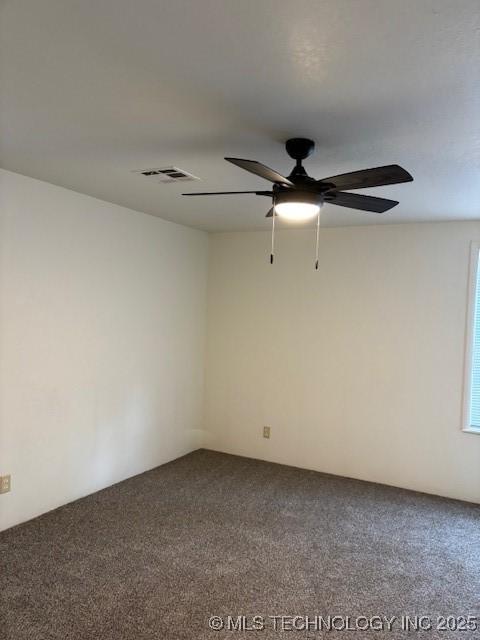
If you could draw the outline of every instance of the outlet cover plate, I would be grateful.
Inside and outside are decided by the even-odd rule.
[[[10,492],[11,488],[11,476],[9,475],[3,475],[5,476],[0,476],[0,494],[6,493]]]
[[[271,430],[270,426],[264,426],[263,429],[263,437],[269,439],[270,437]]]

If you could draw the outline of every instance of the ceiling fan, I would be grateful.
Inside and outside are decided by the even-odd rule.
[[[296,161],[295,167],[287,177],[257,161],[228,157],[226,160],[272,183],[272,190],[212,192],[189,193],[181,194],[187,196],[199,196],[245,194],[253,194],[272,198],[272,207],[265,217],[272,217],[272,251],[270,260],[273,264],[273,230],[276,216],[291,220],[302,221],[317,217],[317,253],[316,268],[318,268],[318,233],[320,218],[320,210],[324,203],[332,204],[368,212],[383,213],[397,205],[399,201],[348,192],[357,189],[374,187],[413,181],[413,177],[403,168],[395,164],[356,171],[317,180],[309,176],[302,165],[302,160],[311,155],[315,147],[314,141],[304,138],[293,138],[286,141],[286,150],[289,156]]]

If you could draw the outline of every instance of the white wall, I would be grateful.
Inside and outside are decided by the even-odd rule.
[[[205,234],[25,177],[1,171],[0,184],[0,473],[12,474],[12,493],[0,496],[0,530],[181,455],[199,446],[202,408],[206,285],[208,238]]]
[[[206,408],[205,424],[210,433],[205,445],[222,451],[469,500],[480,502],[480,436],[460,432],[467,285],[470,240],[480,240],[480,222],[324,229],[321,233],[320,271],[313,271],[314,229],[290,230],[279,233],[275,266],[268,265],[269,235],[261,232],[212,235],[210,245]],[[270,441],[260,437],[263,424],[273,427]]]
[[[294,229],[278,233],[276,265],[268,265],[269,235],[261,232],[211,235],[210,243],[207,358],[204,353],[208,238],[205,234],[22,176],[0,170],[0,473],[12,474],[12,493],[0,496],[0,530],[174,458],[200,446],[480,502],[480,436],[460,432],[469,241],[480,240],[480,222],[322,229],[320,272],[313,271],[314,231]],[[203,370],[207,367],[204,424],[207,432],[202,432]],[[261,430],[266,423],[272,427],[272,440],[263,440]]]

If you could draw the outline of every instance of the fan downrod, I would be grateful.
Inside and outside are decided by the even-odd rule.
[[[289,156],[295,160],[300,161],[306,158],[312,154],[315,148],[315,142],[312,140],[304,138],[292,138],[287,140],[285,144],[286,150]]]

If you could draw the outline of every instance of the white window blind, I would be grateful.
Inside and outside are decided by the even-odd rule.
[[[479,256],[479,251],[475,248],[476,272],[474,298],[474,311],[472,339],[471,374],[470,409],[470,427],[475,428],[480,430],[480,269],[478,268]]]
[[[462,427],[464,431],[480,434],[480,264],[480,242],[474,242],[471,247],[469,292],[467,326],[464,383],[464,399],[463,422]]]

